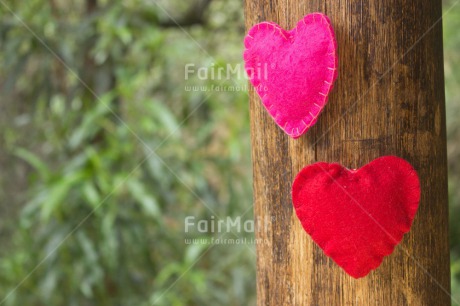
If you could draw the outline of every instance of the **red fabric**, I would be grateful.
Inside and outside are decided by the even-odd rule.
[[[292,198],[296,213],[304,229],[323,250],[326,255],[330,257],[350,275],[355,278],[363,277],[380,265],[384,257],[392,253],[395,247],[401,240],[404,234],[409,231],[418,207],[420,196],[419,180],[416,172],[409,163],[402,159],[394,156],[387,156],[376,159],[358,170],[350,170],[338,164],[332,164],[321,162],[303,168],[294,180],[292,188]]]
[[[327,98],[337,76],[337,64],[336,43],[333,29],[327,16],[320,13],[313,13],[303,18],[292,31],[286,31],[276,24],[271,22],[263,22],[250,29],[244,41],[246,49],[244,53],[245,69],[263,104],[278,125],[289,135],[294,138],[298,138],[310,128],[315,123],[321,111],[327,102]]]

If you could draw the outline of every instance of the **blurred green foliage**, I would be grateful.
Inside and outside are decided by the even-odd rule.
[[[8,248],[1,251],[0,270],[0,301],[4,298],[5,305],[245,305],[255,299],[255,255],[253,245],[186,245],[183,239],[213,235],[200,233],[184,234],[184,219],[188,214],[204,219],[245,214],[244,219],[252,219],[252,205],[247,96],[245,92],[187,92],[184,85],[235,85],[233,80],[200,80],[195,76],[185,82],[183,69],[186,63],[209,67],[216,62],[238,64],[241,60],[241,43],[244,30],[240,4],[233,1],[214,1],[207,10],[206,26],[198,24],[188,27],[186,32],[171,24],[169,14],[185,15],[191,6],[178,1],[160,2],[134,0],[124,1],[51,1],[36,0],[27,2],[7,1],[0,8],[1,68],[2,100],[13,105],[7,110],[15,119],[5,115],[3,154],[9,154],[9,160],[26,165],[27,190],[15,191],[28,194],[17,200],[27,202],[15,218]],[[235,80],[241,86],[246,80]]]
[[[460,68],[460,34],[460,3],[450,0],[444,3],[444,9],[452,8],[444,17],[443,23],[444,41],[444,51],[446,95],[446,106],[448,150],[449,190],[450,218],[450,223],[451,266],[452,294],[456,301],[460,301],[460,187],[460,124],[459,120],[460,116]]]
[[[0,305],[252,305],[255,300],[255,262],[254,245],[187,245],[183,239],[197,237],[209,239],[219,234],[184,233],[184,218],[189,215],[201,219],[243,215],[243,221],[252,219],[252,205],[247,94],[242,91],[188,91],[185,86],[246,86],[244,78],[202,80],[195,74],[185,80],[183,67],[187,64],[214,69],[230,64],[234,67],[241,62],[243,29],[242,5],[239,1],[225,0],[164,1],[132,0],[116,1],[100,0],[60,1],[31,0],[26,2],[4,1],[0,6],[0,79],[1,93],[0,202],[0,243]],[[444,17],[444,28],[451,222],[452,285],[453,295],[460,301],[460,165],[460,102],[460,34],[460,4]],[[243,233],[227,233],[225,238],[252,237]],[[454,2],[446,1],[445,8]],[[179,27],[172,19],[184,25]]]

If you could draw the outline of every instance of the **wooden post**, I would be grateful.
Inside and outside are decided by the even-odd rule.
[[[450,286],[448,230],[446,139],[442,41],[441,1],[407,0],[245,0],[246,28],[263,21],[274,21],[286,29],[292,29],[305,14],[319,11],[329,15],[337,37],[339,60],[339,76],[326,106],[317,123],[308,133],[297,140],[291,139],[278,128],[266,112],[254,90],[250,94],[252,149],[254,180],[255,216],[261,220],[271,216],[274,220],[267,228],[256,235],[265,241],[257,246],[257,283],[258,305],[450,305]],[[357,168],[382,155],[396,155],[406,159],[415,167],[420,176],[422,193],[420,206],[412,228],[391,256],[386,258],[380,268],[363,279],[355,280],[346,274],[316,246],[302,228],[293,211],[290,192],[293,179],[300,169],[317,161],[338,162],[350,168]]]

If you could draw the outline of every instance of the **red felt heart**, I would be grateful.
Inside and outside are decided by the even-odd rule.
[[[289,135],[294,138],[299,137],[315,124],[320,113],[327,102],[327,98],[337,76],[337,66],[336,43],[334,33],[328,17],[320,13],[315,13],[305,16],[292,31],[286,31],[276,24],[271,22],[263,22],[250,29],[245,39],[245,45],[246,49],[244,53],[245,67],[250,79],[268,112],[279,126]]]
[[[338,164],[319,162],[302,169],[294,180],[292,188],[292,198],[296,213],[304,229],[323,250],[326,255],[330,257],[350,275],[356,278],[364,277],[372,270],[377,268],[382,262],[384,257],[392,253],[395,247],[401,240],[404,234],[409,231],[418,207],[420,196],[419,180],[416,172],[409,163],[402,159],[394,156],[386,156],[377,159],[357,170],[350,170]]]

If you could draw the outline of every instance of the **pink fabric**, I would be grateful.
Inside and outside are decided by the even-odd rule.
[[[244,53],[245,69],[263,104],[278,125],[291,137],[298,138],[315,124],[320,113],[327,102],[328,95],[337,76],[337,65],[336,42],[332,26],[327,16],[321,13],[307,14],[292,31],[286,31],[276,24],[271,22],[263,22],[250,29],[244,41],[246,49]]]
[[[308,166],[301,170],[295,179],[292,188],[292,198],[296,213],[304,229],[323,250],[326,255],[330,257],[350,275],[355,278],[363,277],[382,263],[384,257],[392,253],[395,247],[401,240],[404,234],[409,231],[419,204],[420,194],[419,178],[416,172],[408,162],[403,159],[393,156],[386,156],[377,159],[357,170],[350,170],[338,164],[332,164],[321,162]]]

